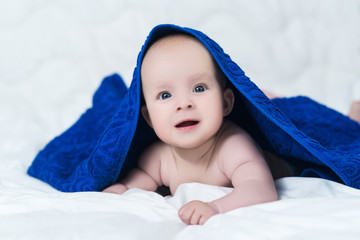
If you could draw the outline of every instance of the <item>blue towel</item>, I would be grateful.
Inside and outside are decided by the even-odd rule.
[[[93,97],[93,106],[85,112],[75,124],[62,134],[48,143],[43,150],[39,152],[28,170],[28,174],[44,181],[59,190],[68,192],[81,191],[99,191],[112,184],[119,178],[125,176],[128,171],[135,166],[141,151],[158,139],[153,131],[147,124],[140,113],[141,96],[140,77],[140,69],[145,50],[152,43],[162,37],[174,33],[184,33],[189,34],[200,40],[212,55],[229,80],[229,84],[235,92],[235,105],[233,111],[228,117],[249,132],[262,148],[274,153],[298,167],[302,171],[301,176],[316,176],[341,182],[351,187],[360,188],[360,124],[337,112],[306,97],[282,98],[269,100],[257,86],[245,75],[243,71],[222,49],[218,44],[201,32],[192,29],[171,25],[159,25],[151,31],[138,56],[137,65],[134,71],[132,83],[128,89],[119,75],[115,74],[104,79]]]

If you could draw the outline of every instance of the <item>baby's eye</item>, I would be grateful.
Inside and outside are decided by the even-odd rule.
[[[163,100],[167,99],[171,97],[171,94],[168,92],[163,92],[159,94],[158,99]]]
[[[206,87],[202,85],[198,85],[200,86],[196,86],[193,91],[196,93],[204,92],[206,89]]]

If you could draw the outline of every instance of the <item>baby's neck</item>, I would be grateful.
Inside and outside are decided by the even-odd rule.
[[[216,138],[214,135],[214,137],[208,140],[207,142],[200,146],[196,148],[189,149],[179,148],[171,146],[170,147],[172,151],[174,159],[177,164],[185,163],[193,165],[208,165],[212,158],[216,143]]]

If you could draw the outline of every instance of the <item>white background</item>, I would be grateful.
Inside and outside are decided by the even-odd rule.
[[[103,77],[116,72],[122,75],[129,85],[139,50],[149,32],[156,24],[171,23],[194,28],[202,31],[219,43],[223,48],[259,87],[284,96],[307,95],[341,112],[346,114],[352,101],[360,98],[360,0],[236,0],[214,0],[152,1],[130,0],[1,0],[0,5],[0,225],[0,237],[46,239],[55,231],[60,238],[80,237],[104,239],[117,238],[119,227],[133,219],[133,223],[152,232],[159,228],[167,230],[162,237],[166,239],[176,235],[179,239],[200,236],[214,237],[218,234],[232,233],[227,224],[235,221],[245,239],[267,237],[293,239],[295,235],[302,239],[322,236],[320,230],[330,233],[327,239],[345,237],[341,232],[359,226],[360,212],[352,209],[359,209],[359,196],[357,191],[323,181],[299,179],[286,179],[279,183],[283,201],[263,208],[251,208],[215,218],[206,231],[183,226],[177,219],[176,208],[163,212],[151,204],[164,209],[175,207],[185,201],[181,196],[191,196],[202,188],[186,191],[187,187],[171,204],[163,204],[165,199],[143,192],[131,192],[128,197],[100,195],[96,193],[67,195],[57,192],[47,185],[27,176],[26,170],[38,151],[51,139],[72,125],[91,103],[91,98]],[[132,226],[121,229],[122,233],[140,231]],[[138,204],[132,209],[128,199],[140,199]],[[156,221],[167,220],[168,225],[157,225]],[[216,194],[221,195],[221,189],[212,189]],[[136,214],[143,215],[146,220],[138,219]],[[119,200],[125,207],[119,209]],[[275,221],[270,225],[265,219]],[[220,226],[223,231],[213,231]],[[119,223],[112,225],[107,220]],[[100,238],[104,234],[109,238]],[[268,232],[261,232],[265,227]]]

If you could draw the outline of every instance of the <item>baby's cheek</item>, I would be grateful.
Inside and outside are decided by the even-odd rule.
[[[156,123],[158,124],[153,124],[153,128],[155,132],[155,133],[163,142],[167,142],[167,140],[169,137],[169,131],[166,127],[165,124],[161,123]]]

